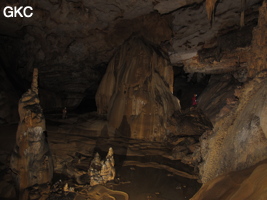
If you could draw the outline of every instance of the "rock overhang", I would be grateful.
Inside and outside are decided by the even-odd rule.
[[[93,94],[96,90],[95,85],[98,85],[103,75],[96,66],[104,65],[108,63],[118,46],[122,45],[133,33],[137,33],[157,44],[168,52],[171,64],[178,65],[197,56],[197,52],[203,48],[210,48],[218,45],[218,36],[226,34],[231,31],[240,29],[241,2],[228,0],[217,1],[215,13],[212,23],[208,20],[204,0],[161,0],[155,1],[151,0],[141,1],[87,1],[83,0],[69,1],[65,0],[59,1],[55,0],[45,1],[41,0],[36,2],[28,1],[11,1],[1,2],[0,7],[2,12],[4,6],[9,5],[13,6],[18,5],[24,6],[29,5],[33,7],[33,18],[4,18],[1,12],[0,20],[1,27],[0,32],[2,36],[15,37],[19,38],[18,49],[17,66],[12,66],[22,78],[30,80],[32,68],[38,67],[40,72],[40,87],[50,90],[54,90],[66,99],[67,106],[75,106],[81,102],[85,91],[91,88]],[[262,1],[258,0],[247,1],[245,13],[245,26],[252,26],[257,24],[258,8]]]

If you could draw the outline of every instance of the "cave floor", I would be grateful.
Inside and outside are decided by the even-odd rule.
[[[197,176],[194,172],[193,168],[186,165],[175,159],[171,156],[171,149],[159,142],[149,142],[142,140],[136,140],[119,136],[115,133],[113,134],[107,133],[106,122],[105,117],[92,112],[83,114],[70,114],[68,118],[63,120],[59,114],[45,114],[47,127],[47,137],[51,151],[53,155],[54,167],[54,176],[52,186],[53,190],[45,194],[39,195],[50,199],[83,199],[84,191],[86,187],[89,191],[93,189],[89,186],[89,177],[87,174],[90,162],[93,158],[94,154],[98,152],[103,160],[110,146],[113,148],[115,161],[116,177],[114,181],[110,181],[105,186],[109,197],[103,199],[125,199],[118,194],[112,195],[112,191],[121,191],[127,193],[132,200],[166,200],[189,199],[197,192],[201,185],[197,181]],[[5,178],[9,185],[10,191],[12,183],[9,170],[8,171],[10,154],[14,146],[17,124],[0,126],[1,137],[0,142],[0,152],[1,178]],[[66,183],[73,188],[75,192],[62,193],[62,189]],[[87,192],[86,198],[95,200],[103,198]],[[11,199],[11,195],[3,195],[4,191],[0,189],[0,195]],[[32,196],[38,197],[38,193]]]

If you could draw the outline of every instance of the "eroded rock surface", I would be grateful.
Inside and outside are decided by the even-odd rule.
[[[170,125],[168,122],[175,111],[179,112],[180,108],[179,100],[172,94],[173,90],[173,70],[164,56],[164,52],[144,39],[136,37],[133,38],[122,45],[111,61],[97,91],[96,98],[98,113],[103,114],[107,113],[108,117],[109,127],[116,129],[123,125],[124,126],[128,125],[130,129],[130,137],[138,139],[157,140],[163,139],[167,133]],[[121,133],[124,134],[129,134],[129,133]]]
[[[199,105],[210,118],[214,125],[214,129],[203,134],[200,139],[201,146],[199,150],[199,154],[203,160],[199,165],[201,181],[205,183],[221,174],[231,171],[241,170],[249,167],[267,158],[266,155],[267,151],[266,122],[266,99],[267,96],[266,91],[267,83],[265,67],[267,62],[263,59],[260,52],[253,57],[260,62],[252,64],[249,61],[247,68],[248,72],[250,72],[250,76],[254,74],[254,78],[244,83],[235,85],[236,81],[240,81],[239,78],[230,84],[232,78],[227,81],[219,82],[211,87],[206,88],[211,91],[206,93],[201,96]],[[262,35],[266,35],[262,26],[264,22],[262,20],[266,14],[263,10],[266,8],[266,2],[264,2],[260,13],[259,26],[254,33],[252,48],[256,47],[255,41],[262,41],[264,44],[264,38],[257,35],[260,30]],[[221,98],[216,97],[217,93]]]
[[[201,95],[198,99],[198,108],[200,108],[210,120],[210,121],[214,124],[220,119],[230,113],[236,106],[239,102],[240,93],[242,86],[242,84],[236,80],[235,80],[231,74],[224,74],[222,75],[212,75],[209,81],[209,83]]]
[[[11,158],[10,165],[16,179],[17,186],[20,191],[22,191],[27,188],[36,184],[41,184],[50,182],[53,176],[53,167],[52,158],[46,138],[45,133],[46,130],[45,121],[41,106],[39,105],[38,90],[38,70],[34,69],[33,75],[33,79],[31,88],[27,92],[23,94],[19,102],[19,111],[20,119],[17,131],[16,138],[16,144],[13,152]]]
[[[245,170],[243,170],[236,172],[232,172],[219,176],[203,185],[201,188],[194,196],[191,200],[226,200],[255,199],[262,200],[267,198],[267,194],[265,189],[267,181],[267,171],[266,169],[267,165],[266,160],[262,162]]]
[[[266,78],[258,77],[244,85],[242,89],[242,94],[239,99],[238,105],[231,108],[231,113],[229,110],[215,123],[213,131],[205,133],[201,138],[201,152],[203,161],[200,165],[200,171],[201,179],[204,183],[223,173],[235,170],[240,170],[249,167],[266,158],[267,148],[266,130],[265,125],[267,121],[265,115],[267,105],[266,102],[266,87],[267,85]]]

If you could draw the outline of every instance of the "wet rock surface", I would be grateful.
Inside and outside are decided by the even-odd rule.
[[[194,196],[191,200],[207,200],[205,199],[214,200],[223,200],[230,199],[234,200],[245,199],[266,199],[267,195],[265,190],[266,182],[267,184],[266,175],[266,160],[258,164],[247,169],[236,172],[232,172],[219,176],[203,185],[199,191]]]
[[[186,198],[192,197],[199,187],[197,180],[197,175],[193,172],[193,168],[185,164],[181,163],[180,158],[175,158],[171,153],[171,148],[160,142],[151,142],[122,137],[115,137],[103,134],[102,130],[107,122],[104,118],[99,116],[95,113],[86,114],[78,116],[70,113],[68,118],[63,120],[60,113],[46,116],[47,126],[47,132],[50,149],[53,153],[54,169],[54,177],[51,185],[48,189],[46,185],[27,188],[33,199],[39,195],[49,199],[85,199],[90,197],[92,199],[98,198],[97,193],[100,191],[116,198],[121,199],[126,199],[126,192],[130,198],[138,198],[145,199],[149,197],[157,199],[176,199],[177,197]],[[98,189],[90,186],[90,178],[88,170],[96,152],[103,158],[107,155],[109,147],[113,147],[114,153],[115,167],[116,175],[114,181],[109,181]],[[9,157],[10,153],[6,152],[4,157]],[[171,187],[167,185],[170,183]],[[143,192],[138,193],[139,190]]]

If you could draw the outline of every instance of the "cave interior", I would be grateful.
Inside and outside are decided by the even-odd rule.
[[[65,200],[115,200],[164,200],[185,199],[200,200],[267,199],[267,167],[267,4],[266,0],[243,0],[239,1],[225,0],[113,0],[46,0],[6,0],[0,2],[0,138],[0,199],[9,200],[53,200],[58,199]],[[16,14],[13,9],[21,7],[22,15],[8,17],[6,12]],[[28,5],[28,11],[22,12]]]

